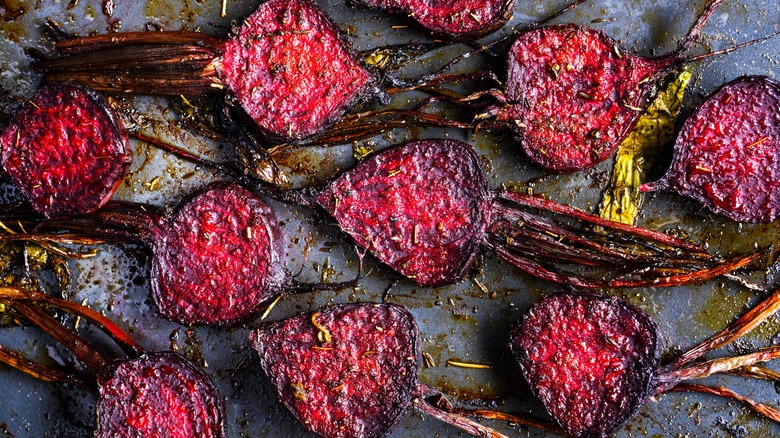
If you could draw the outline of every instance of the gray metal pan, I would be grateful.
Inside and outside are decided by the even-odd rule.
[[[543,414],[543,410],[513,367],[503,349],[509,327],[539,296],[561,288],[526,276],[492,256],[484,255],[466,279],[448,287],[422,288],[402,280],[390,289],[389,300],[407,306],[419,321],[423,348],[436,365],[422,368],[423,382],[440,389],[458,403],[495,407],[508,412]],[[129,330],[147,350],[179,349],[213,376],[227,400],[229,436],[233,437],[306,436],[305,430],[277,403],[270,387],[264,383],[247,338],[249,328],[262,322],[258,319],[233,330],[182,327],[160,319],[149,296],[147,263],[119,247],[105,246],[96,258],[73,264],[74,299],[105,313]],[[40,80],[29,67],[28,47],[48,52],[52,44],[41,31],[44,20],[51,18],[69,32],[84,34],[147,29],[148,25],[170,29],[186,27],[220,35],[255,9],[260,2],[227,0],[226,17],[220,18],[221,1],[135,0],[115,3],[112,18],[103,14],[103,2],[91,0],[64,2],[0,1],[0,96],[5,102],[31,97]],[[659,325],[667,353],[690,346],[723,327],[761,298],[731,281],[721,280],[690,287],[614,291],[648,312]],[[551,176],[534,169],[502,134],[430,130],[399,131],[364,143],[375,149],[408,139],[446,135],[472,143],[486,164],[492,187],[510,183],[561,202],[592,211],[597,203],[611,167],[609,162],[573,175]],[[0,435],[23,437],[87,437],[93,420],[91,395],[33,379],[0,366]],[[629,49],[647,56],[671,51],[704,5],[686,0],[594,0],[559,19],[601,29]],[[723,436],[760,437],[780,435],[780,426],[758,418],[740,404],[698,395],[668,394],[642,408],[615,436]],[[780,235],[778,224],[744,226],[713,216],[694,203],[666,193],[650,197],[639,223],[650,228],[676,228],[724,255],[772,245]],[[288,270],[307,280],[349,278],[355,271],[355,259],[345,238],[322,218],[307,209],[272,203],[284,225],[288,240]],[[216,176],[135,142],[136,162],[115,198],[172,206],[186,194],[212,181]],[[719,85],[741,75],[762,74],[780,78],[778,59],[779,39],[693,65],[694,78],[685,106],[686,113]],[[726,1],[706,27],[698,51],[721,48],[778,31],[777,3],[771,0]],[[339,0],[319,0],[319,4],[340,24],[358,50],[394,43],[430,40],[406,23],[381,13],[352,9]],[[369,259],[371,274],[358,289],[285,298],[270,312],[269,321],[334,303],[378,300],[397,277]],[[351,144],[326,150],[310,149],[281,153],[276,158],[294,182],[305,185],[320,183],[353,163]],[[215,145],[184,130],[165,99],[129,98],[124,101],[151,122],[149,130],[198,152],[213,153]],[[0,342],[46,362],[60,356],[52,341],[30,328],[3,329]],[[392,434],[396,437],[459,436],[461,432],[409,411]],[[536,21],[562,6],[566,1],[519,0],[510,25],[484,40],[490,41],[519,23]],[[730,377],[711,379],[710,383],[725,384],[754,399],[780,405],[780,396],[771,384]],[[778,342],[779,319],[774,318],[742,341],[742,347]],[[432,68],[466,49],[455,45],[410,67],[408,74]],[[490,369],[478,370],[445,366],[449,358],[492,365]],[[492,65],[501,74],[503,62],[500,57],[458,66],[461,71]],[[542,437],[546,434],[537,430],[515,429],[516,435]],[[509,424],[488,423],[511,434]],[[764,274],[756,273],[750,279],[763,283]]]

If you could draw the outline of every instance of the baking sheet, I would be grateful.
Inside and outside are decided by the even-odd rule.
[[[541,295],[561,288],[522,274],[486,253],[466,279],[452,286],[425,289],[402,280],[390,289],[389,300],[408,307],[420,325],[423,349],[436,364],[422,369],[422,382],[444,391],[454,402],[495,407],[506,412],[544,414],[503,350],[509,326]],[[147,261],[120,247],[106,245],[93,260],[73,264],[75,299],[103,312],[128,330],[149,351],[175,348],[206,369],[227,399],[228,432],[230,437],[307,436],[305,431],[276,401],[271,389],[261,378],[257,361],[247,342],[247,333],[260,319],[231,330],[184,327],[159,319],[149,296]],[[50,53],[52,43],[42,31],[42,23],[50,17],[67,31],[83,35],[117,29],[122,31],[186,27],[220,35],[256,8],[260,1],[227,1],[227,16],[220,19],[220,0],[160,0],[116,2],[111,18],[103,14],[103,1],[0,0],[0,98],[4,107],[33,95],[39,79],[29,68],[28,47]],[[731,281],[715,280],[699,286],[614,291],[648,312],[659,325],[665,353],[672,354],[721,329],[761,298]],[[411,138],[446,136],[470,141],[484,160],[492,187],[510,184],[592,212],[609,175],[611,162],[574,175],[548,176],[529,165],[504,134],[482,132],[475,138],[458,131],[416,130],[395,132],[363,143],[375,149]],[[89,394],[36,380],[0,366],[0,436],[31,437],[89,437],[94,399]],[[604,30],[626,48],[648,57],[672,50],[703,7],[703,1],[673,0],[594,0],[559,19]],[[780,434],[780,426],[761,419],[737,403],[696,395],[668,394],[642,408],[615,436],[771,436]],[[778,225],[740,225],[711,215],[692,202],[669,194],[657,194],[649,198],[639,223],[652,228],[676,228],[724,255],[772,245],[780,232]],[[356,260],[344,238],[324,218],[306,209],[271,202],[288,233],[287,269],[304,280],[352,278]],[[216,176],[134,141],[135,164],[115,198],[170,206]],[[717,49],[779,31],[777,5],[774,0],[725,1],[703,32],[703,40],[694,50]],[[744,74],[763,74],[780,78],[777,56],[780,39],[692,65],[694,77],[685,105],[686,113],[722,83]],[[387,44],[429,40],[403,22],[380,13],[347,8],[341,0],[318,0],[320,4],[351,37],[352,44],[360,50]],[[356,289],[283,298],[267,319],[279,319],[335,302],[378,301],[396,277],[369,259],[370,276]],[[295,184],[314,185],[353,163],[351,145],[327,149],[303,149],[276,156]],[[186,132],[166,99],[131,98],[121,104],[137,109],[154,134],[218,158],[222,152],[207,140]],[[64,357],[51,341],[32,328],[9,328],[0,333],[0,342],[45,362]],[[460,431],[411,411],[403,416],[393,437],[459,436]],[[780,406],[780,397],[771,384],[732,377],[711,378],[706,383],[723,384],[760,401]],[[535,21],[567,2],[519,0],[510,25]],[[774,318],[737,344],[737,349],[777,343],[780,320]],[[454,46],[409,67],[408,75],[434,68],[467,48]],[[458,68],[462,71],[491,65],[502,75],[502,56],[481,58]],[[490,370],[460,369],[443,365],[449,358],[491,364]],[[547,436],[538,430],[513,429],[501,422],[486,422],[502,431],[521,436]],[[14,195],[6,185],[0,192],[6,201]],[[762,272],[750,278],[763,283]]]

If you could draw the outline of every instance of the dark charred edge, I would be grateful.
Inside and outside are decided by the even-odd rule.
[[[675,144],[673,157],[672,161],[663,177],[656,181],[643,184],[639,187],[642,192],[669,191],[678,191],[672,179],[678,176],[677,168],[680,168],[687,157],[680,153],[680,148]],[[714,204],[709,198],[700,194],[688,191],[684,196],[692,199],[711,211],[716,214],[722,215],[734,221],[750,223],[770,223],[777,219],[777,217],[751,220]],[[780,82],[770,77],[761,75],[751,75],[739,77],[721,86],[708,97],[705,102],[716,98],[723,91],[733,86],[745,83],[751,84],[756,83],[766,84],[776,89],[780,96]],[[686,121],[679,130],[680,134],[686,129],[689,120],[693,120],[705,111],[702,103],[691,113]]]
[[[256,350],[259,350],[258,337],[260,332],[278,332],[288,320],[299,318],[311,319],[312,315],[316,313],[322,314],[360,308],[365,306],[386,307],[401,315],[409,323],[411,330],[409,338],[413,344],[412,348],[415,353],[415,359],[417,376],[412,381],[410,386],[406,388],[405,403],[400,409],[406,410],[412,407],[416,389],[419,385],[419,371],[421,367],[422,349],[418,326],[415,319],[406,308],[398,304],[385,302],[381,304],[371,303],[360,303],[338,304],[330,306],[315,312],[310,312],[267,324],[252,331],[249,336],[250,342]],[[261,368],[267,380],[272,380],[269,370],[271,369],[270,364],[259,353]],[[384,436],[394,429],[400,419],[400,415],[388,424],[380,436]],[[302,419],[297,412],[284,406],[300,424],[305,425]],[[273,384],[275,393],[276,388]]]
[[[610,302],[633,315],[653,334],[654,352],[651,358],[652,363],[648,364],[652,369],[645,387],[635,389],[630,395],[636,395],[637,403],[633,408],[615,421],[601,436],[605,436],[614,431],[639,411],[644,404],[657,390],[657,383],[654,378],[658,364],[660,360],[661,350],[660,334],[656,324],[646,313],[637,307],[623,300],[613,296],[604,296],[591,293],[581,293],[560,292],[547,296],[533,305],[515,324],[510,330],[508,340],[506,345],[525,380],[529,385],[535,397],[540,400],[540,396],[535,387],[529,382],[526,370],[521,364],[527,360],[527,356],[524,350],[516,348],[513,341],[523,335],[523,325],[536,308],[543,306],[546,302],[556,300],[562,297],[570,297],[594,301],[605,301]],[[553,418],[556,423],[565,430],[565,426]],[[600,435],[591,435],[595,437]]]
[[[205,325],[213,327],[231,327],[254,318],[262,309],[264,304],[279,294],[285,294],[286,288],[289,284],[289,275],[284,267],[285,241],[284,232],[278,223],[273,226],[266,226],[265,229],[269,232],[272,245],[271,252],[279,256],[274,262],[270,269],[281,274],[273,278],[269,277],[268,296],[266,300],[257,301],[243,316],[206,323],[202,321],[184,317],[180,314],[169,312],[160,305],[162,292],[158,280],[162,275],[161,267],[157,257],[153,257],[150,276],[150,283],[151,293],[160,315],[167,320],[188,326],[195,325]],[[182,209],[198,197],[211,190],[226,190],[238,187],[255,197],[257,194],[250,190],[232,183],[219,181],[211,184],[185,197],[170,213],[166,214],[162,221],[169,221],[180,213]],[[145,241],[151,247],[153,252],[162,247],[159,240],[163,236],[165,225],[155,226]],[[272,208],[263,202],[264,209],[263,213],[273,213]]]
[[[440,38],[455,42],[466,42],[474,40],[492,33],[503,27],[512,17],[516,0],[500,0],[503,6],[501,14],[495,16],[480,29],[476,31],[457,33],[449,32],[445,29],[433,28],[424,25],[415,19],[411,11],[405,8],[397,7],[384,8],[371,6],[367,2],[359,0],[350,0],[349,2],[365,9],[386,12],[402,18],[403,20],[412,24],[417,28],[435,38]]]
[[[195,367],[187,358],[176,352],[154,352],[147,353],[134,360],[140,360],[157,357],[168,363],[175,362],[188,372],[197,377],[209,393],[208,398],[213,401],[217,412],[217,418],[215,422],[219,429],[216,432],[215,438],[223,438],[227,437],[226,412],[226,407],[224,398],[219,390],[212,380],[205,372],[200,369]],[[100,372],[99,379],[107,379],[111,377],[121,362],[115,362]]]

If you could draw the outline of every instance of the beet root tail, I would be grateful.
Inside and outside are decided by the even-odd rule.
[[[780,411],[773,407],[753,400],[743,396],[733,391],[721,386],[709,386],[697,384],[691,384],[684,383],[676,385],[669,391],[680,392],[695,392],[719,396],[728,398],[742,402],[754,411],[776,422],[780,423]]]
[[[420,398],[412,399],[413,407],[421,412],[462,430],[474,436],[484,438],[507,438],[509,437],[493,429],[480,424],[464,416],[451,412],[445,411],[430,405],[424,400]]]

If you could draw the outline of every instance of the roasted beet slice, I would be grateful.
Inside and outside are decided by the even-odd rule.
[[[368,248],[383,262],[395,270],[423,285],[434,285],[450,283],[460,279],[471,266],[488,223],[490,198],[484,173],[476,155],[463,143],[450,140],[422,140],[387,150],[362,163],[332,181],[315,199],[360,246]]]
[[[273,140],[293,140],[307,137],[319,132],[336,120],[361,97],[365,95],[375,81],[375,77],[362,66],[335,24],[311,0],[272,0],[265,3],[238,28],[235,36],[222,46],[224,53],[217,65],[217,71],[224,83],[264,133]]]
[[[50,367],[30,361],[19,354],[0,345],[0,361],[42,380],[70,383],[87,387],[94,387],[94,380],[89,376],[94,373],[98,382],[98,400],[96,406],[96,437],[205,437],[226,438],[224,403],[219,391],[206,374],[196,368],[182,356],[174,352],[147,353],[121,328],[101,314],[83,306],[65,300],[54,298],[34,290],[0,287],[0,303],[12,308],[43,330],[72,352],[85,369],[87,374],[63,367]],[[58,309],[75,315],[91,323],[108,335],[127,354],[127,358],[114,357],[96,349],[94,345],[63,325],[45,311],[43,307]]]
[[[326,438],[381,437],[388,435],[403,412],[412,406],[477,436],[488,437],[505,437],[499,433],[457,415],[446,412],[427,404],[422,395],[433,395],[434,391],[421,386],[418,380],[421,353],[417,325],[409,312],[397,304],[357,304],[337,305],[313,314],[300,315],[268,325],[251,333],[250,340],[260,356],[261,367],[274,386],[281,402],[308,430]]]
[[[770,78],[753,76],[740,78],[720,88],[699,107],[687,120],[680,130],[675,145],[674,159],[668,172],[660,181],[643,185],[642,191],[668,189],[696,200],[714,212],[740,222],[771,222],[777,219],[780,208],[780,85]]]
[[[547,410],[567,432],[576,437],[605,436],[634,414],[654,390],[652,377],[658,362],[657,331],[655,324],[644,312],[616,298],[591,295],[558,294],[546,298],[533,306],[522,320],[511,332],[509,347],[534,393],[541,399]]]
[[[746,366],[780,357],[780,348],[771,347],[741,356],[691,363],[709,351],[728,344],[756,327],[780,308],[780,291],[777,291],[726,329],[692,348],[665,367],[658,367],[658,337],[656,324],[643,311],[618,298],[585,294],[561,293],[546,297],[532,307],[510,332],[509,348],[533,392],[540,398],[548,412],[572,437],[607,437],[631,416],[652,396],[669,390],[702,392],[731,398],[744,402],[754,411],[780,422],[780,412],[771,407],[745,398],[727,389],[681,383],[686,380],[703,378],[716,373],[730,372]],[[489,411],[482,411],[483,416],[507,418]]]
[[[258,311],[258,307],[280,292],[287,277],[283,266],[284,252],[284,236],[280,225],[271,208],[251,192],[234,185],[217,184],[197,194],[182,205],[175,214],[165,218],[151,239],[154,254],[152,268],[152,292],[161,314],[168,319],[187,324],[229,325],[245,319]]]
[[[410,405],[418,380],[420,348],[416,324],[410,314],[398,305],[342,305],[314,314],[297,316],[254,331],[250,336],[253,345],[260,355],[262,369],[271,380],[283,405],[308,429],[324,437],[378,437],[386,435],[401,415]]]
[[[42,88],[13,119],[0,138],[0,147],[2,151],[2,166],[16,185],[37,211],[50,218],[72,216],[95,211],[107,201],[118,187],[132,159],[124,126],[104,99],[96,93],[85,88],[64,84],[51,84]]]
[[[295,141],[318,133],[338,119],[361,99],[369,96],[378,83],[377,75],[365,68],[335,23],[311,0],[271,0],[262,4],[234,30],[232,39],[221,39],[194,32],[132,32],[71,39],[58,42],[58,50],[72,56],[39,63],[37,68],[49,72],[47,80],[70,80],[86,84],[101,91],[179,96],[195,96],[224,90],[234,97],[268,140],[275,142]]]
[[[121,362],[109,376],[101,379],[99,390],[100,396],[97,405],[97,426],[95,437],[120,437],[157,436],[186,438],[191,437],[225,437],[223,400],[214,384],[206,375],[177,353],[166,352],[146,354],[137,359]]]
[[[685,58],[684,54],[722,0],[710,0],[702,14],[675,51],[661,57],[647,59],[631,54],[602,32],[573,25],[560,25],[535,29],[521,34],[510,47],[507,62],[508,74],[505,91],[508,106],[499,117],[508,122],[529,159],[546,170],[556,172],[573,172],[593,166],[611,155],[635,124],[646,104],[654,83],[681,64],[698,58]]]
[[[217,182],[212,184],[185,200],[171,213],[152,206],[128,203],[111,203],[91,215],[68,221],[31,221],[28,226],[47,231],[14,235],[14,239],[90,245],[107,242],[136,242],[146,245],[152,252],[150,281],[153,297],[162,316],[172,321],[190,325],[229,326],[248,319],[258,313],[261,306],[277,295],[308,292],[318,290],[335,290],[355,286],[357,280],[328,283],[301,283],[293,279],[284,268],[284,253],[285,237],[280,224],[273,211],[259,196],[235,184]]]
[[[727,263],[718,261],[695,246],[660,233],[603,220],[580,211],[528,195],[508,192],[490,192],[478,157],[468,145],[455,140],[419,140],[391,147],[371,156],[354,168],[344,173],[314,195],[310,203],[322,207],[359,246],[366,249],[388,266],[419,284],[428,286],[446,284],[460,280],[470,268],[481,244],[494,251],[502,258],[522,270],[543,279],[584,287],[664,286],[705,280],[744,265],[751,257]],[[601,235],[584,236],[584,223],[607,228],[636,241],[652,241],[668,248],[651,254],[637,247],[603,244]],[[581,276],[562,268],[564,264],[603,267],[610,271],[601,274]],[[684,268],[671,276],[661,266],[670,264]],[[689,261],[677,251],[667,251],[673,247],[691,253]],[[553,213],[561,223],[542,216],[538,211]],[[632,278],[636,272],[642,272],[642,278]],[[565,222],[572,219],[581,224],[573,225]],[[257,189],[267,190],[260,184]]]
[[[475,39],[499,29],[511,18],[515,4],[515,0],[451,0],[439,1],[403,0],[357,0],[357,2],[371,8],[383,10],[400,15],[413,21],[436,36],[454,40],[462,40]]]

